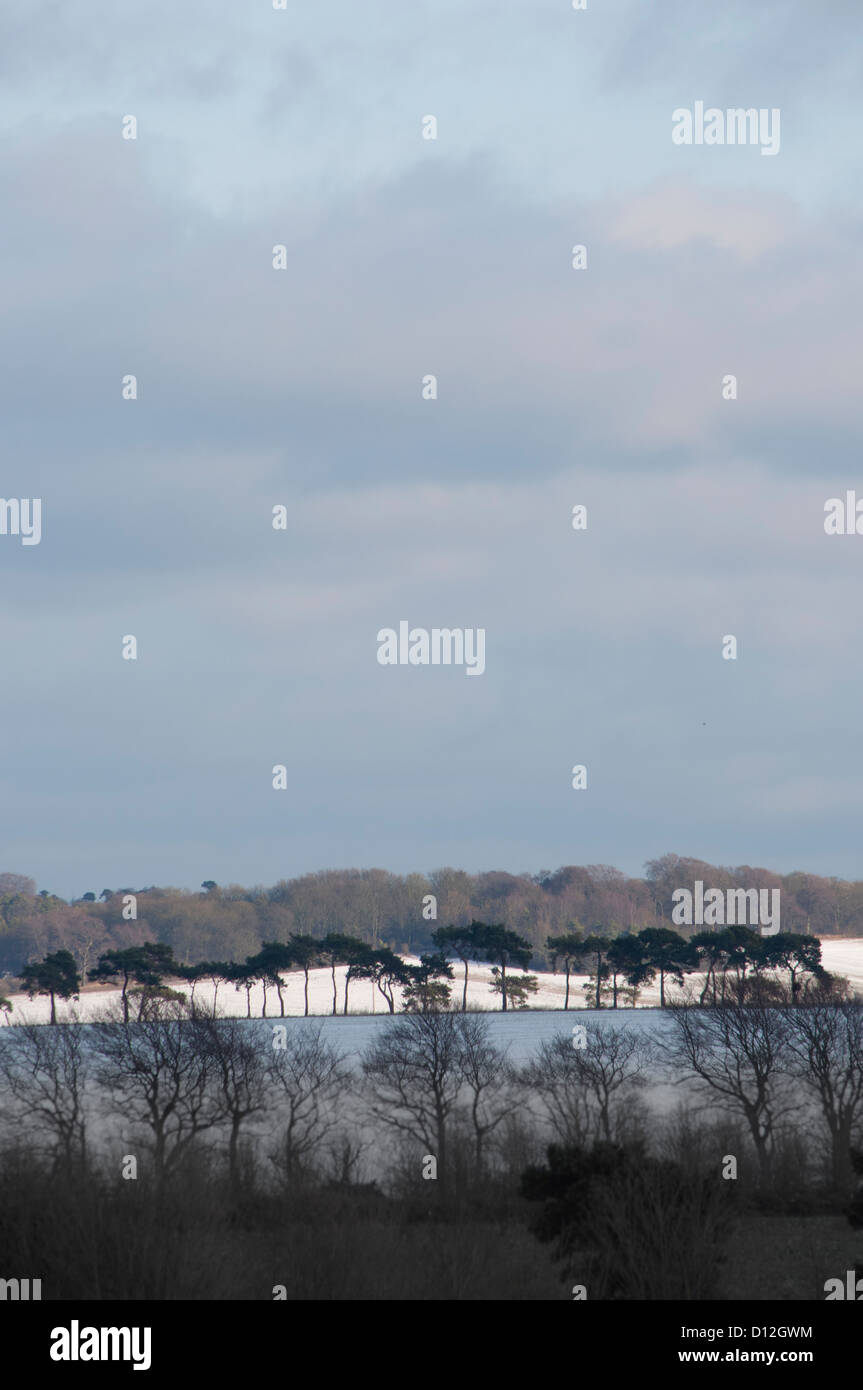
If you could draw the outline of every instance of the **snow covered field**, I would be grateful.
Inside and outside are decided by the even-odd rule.
[[[822,957],[826,970],[848,977],[854,989],[863,993],[863,938],[823,938]],[[85,987],[77,1004],[57,1002],[59,1020],[100,1021],[110,1006],[119,1003],[120,990]],[[225,1016],[246,1017],[246,991],[221,982],[216,989],[212,981],[200,981],[195,988],[195,1000],[211,1007],[215,993],[218,1013]],[[469,968],[468,1007],[500,1014],[500,999],[490,991],[491,967],[478,964]],[[539,991],[531,997],[530,1011],[562,1011],[565,994],[565,975],[538,972]],[[374,985],[366,981],[353,981],[350,986],[349,1009],[350,1016],[388,1015],[387,1005]],[[326,1017],[332,1014],[332,977],[328,968],[309,971],[309,1014]],[[26,995],[12,995],[12,1022],[47,1022],[51,1013],[47,996],[29,1000]],[[302,973],[287,974],[283,990],[286,1017],[304,1014],[304,982]],[[587,1006],[582,986],[588,982],[585,976],[572,976],[570,982],[570,1009],[584,1010]],[[659,1003],[659,982],[640,992],[638,1010],[656,1008]],[[251,1016],[261,1019],[264,1000],[263,988],[257,984],[251,991]],[[267,989],[267,1018],[278,1021],[280,1004],[274,988]],[[346,967],[336,968],[338,1015],[342,1016]],[[452,989],[454,1002],[461,1003],[462,969],[456,961]],[[633,1016],[633,1009],[605,1010],[598,1017],[622,1021]],[[504,1029],[513,1020],[525,1020],[525,1012],[512,1012],[499,1019]],[[547,1016],[549,1033],[558,1032],[564,1020]],[[688,987],[698,992],[702,975],[688,976]],[[174,987],[188,995],[190,987],[184,982],[172,982]],[[673,986],[667,986],[667,998],[681,997]],[[528,1031],[538,1037],[541,1031],[538,1019]],[[396,1009],[400,1008],[400,992],[396,990]],[[522,1024],[518,1036],[525,1036]],[[351,1017],[342,1023],[351,1026]]]

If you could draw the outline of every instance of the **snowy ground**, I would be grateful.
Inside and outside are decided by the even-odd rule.
[[[822,957],[826,970],[848,977],[853,988],[863,993],[863,938],[823,938]],[[86,986],[77,1004],[58,1002],[58,1017],[62,1020],[98,1021],[121,998],[119,989]],[[246,1017],[246,991],[223,983],[216,990],[212,981],[200,981],[195,988],[195,1000],[211,1006],[216,992],[217,1012],[225,1016]],[[491,967],[478,964],[469,968],[468,1004],[471,1009],[500,1011],[500,997],[490,992]],[[565,975],[537,972],[539,991],[531,997],[530,1010],[562,1010],[565,996]],[[374,985],[366,981],[355,981],[350,985],[349,1006],[350,1015],[388,1014],[387,1004]],[[330,970],[323,968],[309,972],[309,1013],[325,1017],[332,1014],[332,980]],[[48,998],[28,999],[26,995],[12,995],[12,1022],[47,1022],[51,1013]],[[304,1014],[304,984],[302,972],[286,975],[283,990],[286,1017]],[[588,1007],[582,986],[588,983],[586,976],[570,977],[570,1009]],[[639,1008],[659,1005],[659,983],[640,991]],[[261,1018],[265,995],[259,984],[251,989],[251,1016]],[[274,1020],[279,1018],[279,1002],[274,988],[267,989],[266,1016]],[[346,968],[336,968],[338,1014],[342,1015]],[[452,986],[454,1002],[461,1003],[462,968],[456,961]],[[688,976],[689,988],[698,991],[701,975]],[[189,986],[184,982],[172,982],[174,987],[189,995]],[[672,985],[666,990],[669,1000],[680,996]],[[396,1009],[400,1008],[400,992],[396,990]],[[416,958],[404,958],[416,964]]]

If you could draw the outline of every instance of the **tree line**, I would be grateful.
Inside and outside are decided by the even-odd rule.
[[[397,876],[382,869],[324,871],[281,880],[271,887],[248,887],[206,879],[197,893],[158,886],[96,888],[69,902],[18,873],[0,873],[0,976],[15,975],[23,963],[63,948],[72,952],[83,975],[102,952],[157,940],[171,946],[177,959],[186,964],[207,958],[243,962],[265,940],[285,941],[292,935],[350,934],[373,948],[386,944],[400,956],[433,950],[432,934],[440,922],[465,927],[475,920],[500,923],[530,941],[536,963],[547,964],[546,939],[567,932],[573,922],[585,923],[595,934],[616,936],[654,926],[672,926],[672,892],[702,879],[706,888],[780,888],[783,924],[792,934],[863,936],[863,884],[798,872],[782,875],[746,865],[728,868],[670,854],[647,863],[643,878],[631,877],[607,865],[568,866],[531,875],[495,871],[472,875],[453,868]],[[134,916],[130,916],[129,897],[135,898]]]
[[[332,1015],[339,1013],[337,967],[345,967],[342,1014],[347,1016],[351,983],[362,979],[372,982],[394,1015],[398,988],[403,1011],[423,1014],[453,1009],[453,961],[461,963],[461,1011],[466,1013],[470,964],[492,963],[491,991],[500,997],[502,1011],[525,1008],[538,987],[538,976],[524,973],[534,953],[530,941],[502,925],[473,921],[467,926],[444,926],[431,933],[434,951],[421,955],[418,965],[406,962],[387,946],[372,947],[348,934],[332,933],[322,938],[293,935],[285,942],[269,941],[243,962],[203,961],[187,965],[177,961],[169,944],[155,942],[103,952],[87,974],[89,981],[119,985],[124,1022],[136,1002],[139,1021],[155,1000],[181,997],[166,982],[177,979],[189,984],[192,1003],[196,984],[205,978],[215,981],[214,1009],[221,982],[246,991],[247,1017],[251,1017],[251,990],[259,984],[263,991],[262,1016],[267,1016],[268,989],[276,991],[280,1017],[285,1017],[285,974],[303,973],[304,1017],[309,1015],[309,971],[329,967],[332,981]],[[765,937],[743,925],[699,932],[688,940],[670,928],[652,927],[611,938],[576,930],[548,938],[545,944],[552,971],[561,966],[566,980],[563,1009],[569,1010],[572,974],[589,976],[584,1002],[595,1009],[636,1003],[640,989],[659,978],[661,1008],[667,1006],[666,987],[669,980],[682,988],[688,975],[698,972],[705,976],[697,1002],[703,1007],[735,1002],[784,1003],[786,990],[780,975],[786,974],[788,996],[794,1006],[804,999],[842,998],[848,985],[821,965],[821,942],[816,938],[784,932]],[[78,998],[83,980],[71,951],[60,950],[22,968],[20,986],[32,998],[39,994],[50,998],[50,1020],[56,1022],[56,1001]],[[0,1011],[11,1012],[9,998],[0,997]]]

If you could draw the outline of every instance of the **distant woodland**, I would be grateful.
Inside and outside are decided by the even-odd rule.
[[[418,954],[431,948],[431,933],[441,925],[465,926],[473,920],[500,923],[526,938],[535,948],[534,965],[551,967],[546,938],[575,929],[606,936],[671,923],[672,892],[701,880],[707,888],[780,888],[782,931],[820,935],[863,936],[863,881],[852,882],[800,872],[782,875],[751,866],[720,867],[670,854],[646,864],[644,878],[632,878],[606,865],[569,866],[532,875],[492,871],[474,875],[452,868],[401,876],[381,869],[323,871],[253,889],[207,879],[198,891],[125,885],[93,891],[68,902],[17,873],[0,873],[0,976],[16,976],[24,963],[59,950],[70,950],[82,975],[106,951],[155,941],[170,944],[177,960],[185,964],[205,960],[241,961],[257,952],[262,941],[287,941],[291,934],[321,936],[339,931],[401,954]],[[134,895],[134,920],[123,915],[129,912],[128,895]],[[685,936],[700,929],[676,928]]]

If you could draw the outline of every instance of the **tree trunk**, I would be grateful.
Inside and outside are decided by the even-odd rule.
[[[466,1012],[466,1003],[468,980],[468,961],[464,959],[464,978],[463,997],[462,1012]]]
[[[501,968],[501,981],[502,1003],[502,1011],[507,1011],[506,975],[505,973],[506,969],[505,963],[502,963]]]
[[[759,1167],[759,1173],[762,1181],[766,1181],[770,1177],[771,1163],[771,1154],[765,1137],[760,1135],[754,1135],[756,1151]]]
[[[238,1168],[238,1143],[241,1120],[236,1113],[232,1115],[229,1145],[229,1178],[231,1186],[235,1188],[238,1184],[239,1175]]]
[[[705,976],[705,981],[699,999],[699,1005],[703,1006],[707,994],[710,986],[711,978],[711,972],[709,966]]]
[[[446,1162],[447,1158],[446,1120],[441,1110],[439,1098],[436,1104],[436,1131],[437,1141],[436,1145],[437,1151],[438,1178],[441,1191],[448,1186],[448,1178]]]
[[[565,996],[564,1011],[568,1010],[569,997],[570,991],[570,967],[567,961],[566,970],[566,985]]]
[[[308,1017],[309,1008],[308,1001],[308,989],[309,981],[308,970],[307,966],[304,970],[304,998],[305,1002],[304,1011],[304,1016]]]
[[[842,1118],[831,1127],[832,1151],[831,1155],[833,1180],[837,1190],[846,1196],[850,1195],[855,1185],[854,1172],[851,1160],[851,1120]]]

